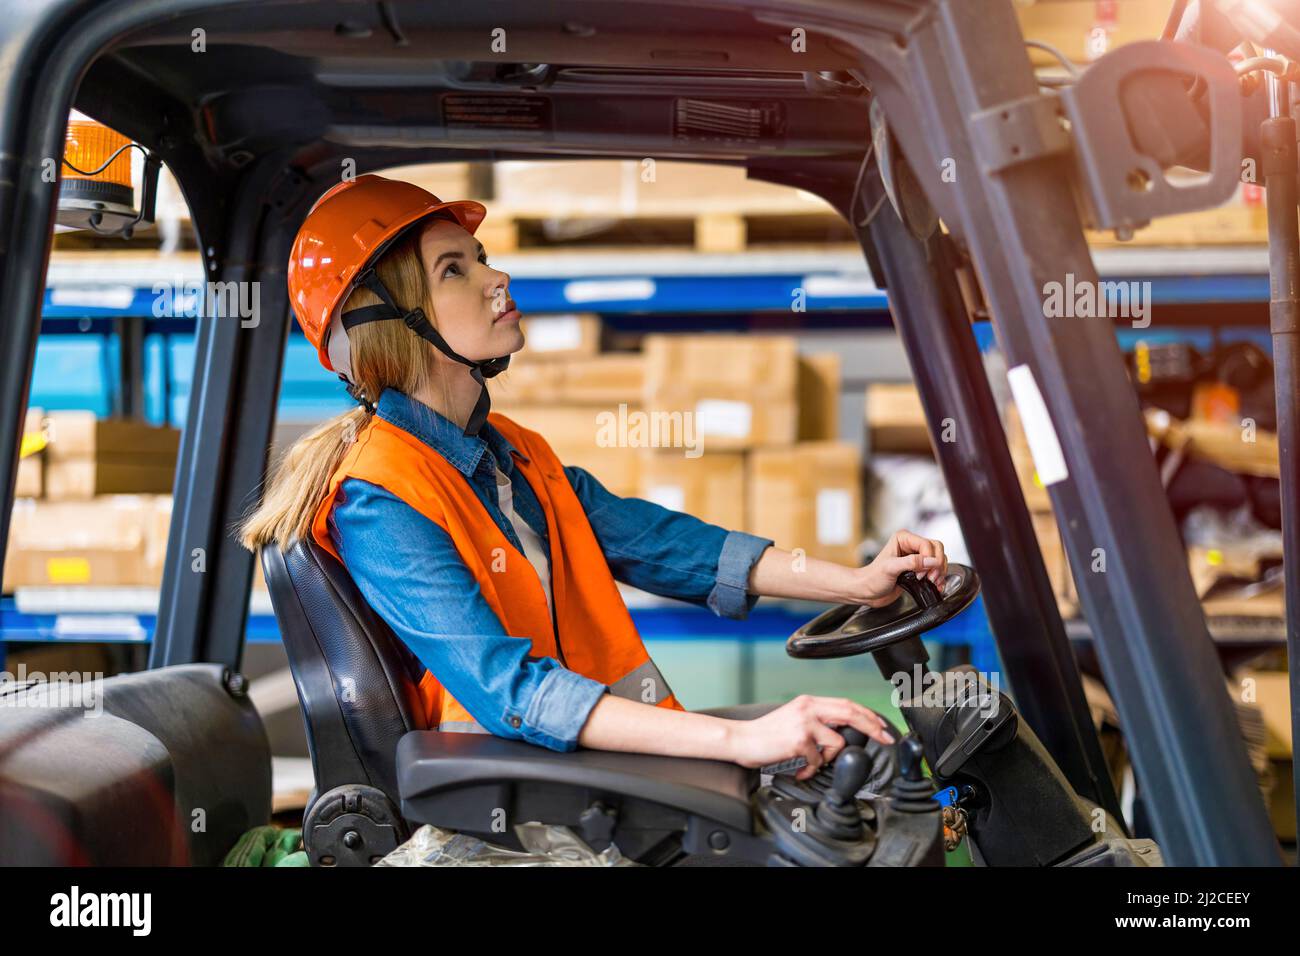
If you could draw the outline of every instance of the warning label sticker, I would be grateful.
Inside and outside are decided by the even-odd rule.
[[[541,96],[481,94],[448,94],[442,97],[443,124],[449,128],[510,129],[542,132],[551,129],[551,106],[549,98]]]

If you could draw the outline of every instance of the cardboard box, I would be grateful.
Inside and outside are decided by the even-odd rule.
[[[99,418],[91,411],[50,411],[46,417],[48,440],[47,455],[50,460],[137,458],[156,458],[170,462],[174,466],[179,447],[180,431],[174,428],[119,418]]]
[[[729,530],[745,530],[745,488],[746,472],[745,455],[737,452],[707,452],[693,458],[685,456],[683,449],[648,449],[641,452],[639,497],[659,504],[671,510],[686,513]]]
[[[161,583],[170,531],[173,503],[173,497],[171,493],[152,496],[152,507],[147,518],[145,537],[145,565],[147,578]]]
[[[862,537],[861,460],[857,447],[845,442],[802,442],[787,448],[764,448],[749,453],[747,475],[747,531],[773,539],[777,546],[788,550],[803,549],[807,556],[853,566],[858,564],[858,546]]]
[[[166,536],[159,542],[157,533],[159,508],[170,510],[170,496],[134,495],[110,495],[86,501],[51,501],[20,499],[15,502],[5,564],[3,588],[8,593],[18,587],[55,585],[124,586],[159,586]]]
[[[124,494],[163,494],[172,492],[175,472],[174,459],[170,465],[119,461],[75,460],[50,460],[45,467],[45,497],[52,501],[87,500],[99,495]]]
[[[497,204],[511,214],[541,216],[657,216],[707,213],[764,212],[776,213],[832,212],[825,200],[806,191],[748,178],[744,168],[679,161],[611,160],[584,159],[548,161],[502,161],[494,164]]]
[[[17,471],[15,490],[15,497],[28,498],[40,498],[43,494],[43,481],[44,477],[43,458],[38,454],[20,460]]]
[[[797,436],[798,441],[833,441],[839,439],[839,402],[841,387],[841,356],[837,353],[830,352],[800,355],[798,363],[798,398],[799,418]]]
[[[916,387],[911,384],[878,383],[867,386],[865,414],[868,431],[868,444],[871,451],[876,453],[933,454],[924,412]]]
[[[594,314],[571,313],[533,315],[521,319],[520,326],[525,338],[524,348],[532,361],[564,360],[595,355],[600,351],[601,325],[599,316]]]
[[[61,411],[48,413],[46,426],[48,438],[44,482],[45,497],[54,500],[83,500],[105,494],[164,494],[172,491],[180,437],[178,430],[125,419],[99,419],[89,411]]]
[[[489,383],[494,405],[511,406],[542,404],[595,406],[616,409],[620,403],[640,405],[644,390],[644,356],[633,351],[601,354],[577,359],[536,361],[523,352],[521,362],[514,359],[506,371]]]
[[[639,406],[643,399],[645,376],[645,357],[640,352],[609,353],[563,362],[560,367],[560,392],[563,402],[615,408],[621,403]]]
[[[540,433],[564,464],[586,469],[613,493],[620,496],[631,496],[637,493],[640,455],[637,447],[628,445],[619,434],[617,410],[569,405],[509,405],[499,408],[493,408],[520,425]],[[639,411],[639,406],[629,406],[629,412]]]
[[[534,404],[556,403],[561,401],[561,371],[564,363],[556,361],[536,361],[526,351],[512,357],[510,366],[498,376],[487,380],[493,408]]]
[[[735,451],[773,445],[789,445],[796,440],[798,425],[798,357],[795,338],[785,336],[694,334],[648,335],[644,340],[645,366],[645,407],[649,412],[691,413],[696,433],[702,438],[705,451]]]
[[[43,408],[28,408],[24,422],[23,439],[24,452],[29,444],[41,444],[42,447],[21,458],[17,470],[15,497],[38,498],[43,495],[44,467],[43,437],[42,432],[45,415]]]
[[[483,190],[476,189],[473,181],[471,164],[466,162],[443,162],[407,165],[386,170],[383,175],[420,186],[445,201],[469,198],[488,198],[479,195]]]

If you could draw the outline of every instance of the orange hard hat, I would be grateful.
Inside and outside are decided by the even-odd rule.
[[[296,235],[287,267],[287,280],[290,302],[301,328],[315,347],[323,367],[348,377],[347,339],[340,323],[339,307],[366,277],[367,269],[411,225],[445,209],[472,235],[486,216],[486,207],[472,199],[446,202],[417,185],[370,174],[336,184],[316,201]],[[337,341],[331,350],[331,337]]]

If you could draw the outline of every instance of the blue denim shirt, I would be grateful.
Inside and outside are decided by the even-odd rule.
[[[562,751],[573,750],[590,711],[609,687],[567,669],[559,659],[533,657],[529,640],[508,635],[445,530],[386,490],[360,479],[346,479],[328,521],[332,541],[363,596],[438,681],[491,733]],[[717,526],[642,499],[617,497],[582,467],[563,468],[588,518],[615,579],[648,592],[707,607],[719,616],[743,620],[759,598],[746,590],[750,569],[773,540]],[[429,444],[464,475],[499,528],[522,556],[523,545],[498,504],[494,460],[512,484],[515,511],[541,538],[549,561],[549,537],[544,514],[531,486],[514,465],[513,456],[529,460],[488,421],[479,436],[465,437],[462,428],[422,403],[390,388],[377,401],[376,414]]]

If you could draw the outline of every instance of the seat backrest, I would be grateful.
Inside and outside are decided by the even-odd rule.
[[[427,729],[417,684],[426,669],[365,601],[342,564],[310,538],[293,543],[284,553],[274,544],[262,548],[262,567],[303,711],[318,795],[344,784],[367,784],[381,790],[399,806],[395,752],[398,740],[409,730]]]

